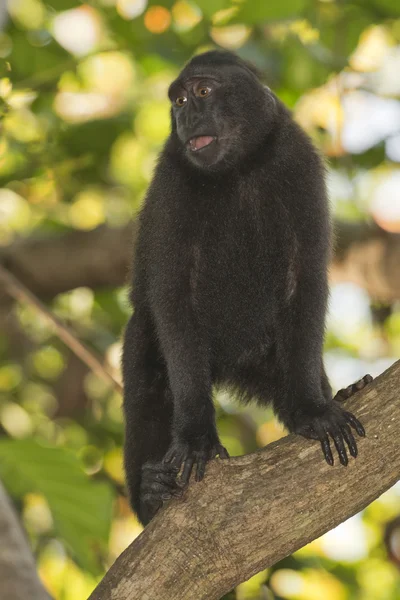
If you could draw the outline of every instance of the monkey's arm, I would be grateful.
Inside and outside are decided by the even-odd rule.
[[[333,440],[341,463],[346,466],[348,462],[346,444],[352,456],[357,456],[357,447],[352,428],[361,436],[365,435],[364,429],[355,416],[344,410],[339,402],[332,398],[332,393],[324,369],[322,355],[325,316],[328,288],[326,273],[322,266],[319,272],[315,265],[313,269],[305,269],[298,280],[295,294],[287,306],[283,307],[284,315],[284,326],[280,327],[278,342],[283,380],[281,396],[275,400],[275,409],[280,419],[290,431],[321,442],[324,455],[329,464],[333,464],[333,456],[330,448],[329,437]],[[360,385],[369,381],[361,380]]]
[[[184,330],[182,330],[170,335],[167,352],[168,374],[174,400],[174,415],[172,433],[172,443],[164,459],[168,463],[178,467],[183,467],[181,478],[184,484],[188,482],[194,465],[196,465],[196,481],[203,479],[207,462],[218,455],[222,458],[228,458],[228,453],[219,441],[215,420],[215,412],[212,396],[211,376],[207,350],[196,335],[195,329],[187,318]]]
[[[180,322],[168,327],[168,333],[164,332],[161,338],[165,340],[163,350],[167,361],[169,378],[174,402],[174,414],[172,432],[172,443],[163,461],[183,469],[181,477],[183,483],[187,483],[194,465],[196,465],[196,480],[200,481],[204,475],[207,462],[218,455],[222,458],[228,457],[227,451],[220,443],[217,432],[215,420],[215,411],[212,398],[212,385],[208,351],[205,343],[201,339],[188,309],[184,315],[180,314]]]

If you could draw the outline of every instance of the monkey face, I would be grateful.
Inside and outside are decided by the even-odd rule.
[[[172,134],[187,160],[198,167],[209,170],[221,170],[234,166],[251,153],[264,140],[274,121],[276,113],[276,103],[269,89],[263,86],[256,73],[237,57],[229,53],[217,52],[210,52],[194,57],[168,89],[171,102]]]

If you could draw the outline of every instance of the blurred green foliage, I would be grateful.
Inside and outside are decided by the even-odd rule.
[[[116,228],[125,225],[138,210],[150,180],[158,152],[169,131],[168,85],[192,54],[214,47],[232,49],[258,66],[267,80],[330,159],[330,190],[336,213],[346,220],[374,219],[389,231],[400,232],[400,212],[387,211],[380,189],[398,175],[397,156],[387,145],[396,131],[374,129],[375,137],[366,145],[362,134],[372,129],[367,115],[361,124],[345,102],[357,102],[365,91],[377,102],[398,101],[400,89],[393,74],[399,73],[400,7],[398,0],[268,0],[92,0],[84,3],[73,0],[9,0],[9,18],[0,34],[0,245],[4,247],[28,236],[58,235],[75,230],[89,231],[104,223]],[[112,561],[140,531],[123,492],[122,451],[122,419],[119,395],[78,363],[34,307],[18,304],[3,321],[0,347],[0,477],[19,506],[43,579],[58,600],[84,600]],[[399,513],[398,492],[395,488],[372,505],[357,521],[316,542],[247,582],[226,597],[239,599],[348,600],[395,600],[400,598],[400,578],[396,567],[387,560],[382,541],[385,523]],[[400,353],[400,313],[395,305],[385,321],[372,320],[367,294],[350,286],[338,286],[333,293],[334,316],[329,323],[326,346],[328,369],[336,388],[368,370],[378,373]],[[58,295],[49,307],[74,328],[79,338],[103,355],[110,368],[119,373],[120,334],[129,313],[126,290],[94,290],[82,288]],[[218,423],[223,442],[233,455],[251,451],[284,435],[270,413],[254,408],[240,409],[226,394],[218,395]]]

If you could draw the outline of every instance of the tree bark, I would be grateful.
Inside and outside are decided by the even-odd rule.
[[[34,294],[43,300],[50,300],[58,294],[80,287],[100,288],[121,286],[127,282],[128,268],[132,260],[137,224],[133,222],[122,228],[113,228],[102,226],[89,232],[75,231],[62,236],[19,240],[0,251],[0,263],[16,277]]]
[[[9,600],[50,600],[50,596],[46,592],[37,575],[34,560],[16,515],[3,487],[0,482],[0,597]]]
[[[400,298],[400,235],[389,233],[375,225],[364,223],[351,223],[339,221],[335,223],[336,239],[335,252],[330,271],[332,283],[343,282],[352,282],[365,289],[373,299],[383,303],[392,303]]]
[[[183,499],[173,501],[159,513],[143,532],[118,559],[88,600],[152,600],[157,597],[166,600],[217,600],[236,585],[294,552],[364,508],[400,479],[400,408],[399,399],[400,365],[399,361],[351,399],[351,410],[363,421],[368,437],[359,441],[359,456],[345,468],[336,461],[334,467],[328,466],[323,459],[319,444],[291,435],[255,453],[225,461],[214,460],[208,467],[205,480],[190,485]]]
[[[49,301],[58,294],[82,286],[93,288],[124,285],[127,280],[137,233],[137,223],[134,221],[122,228],[113,228],[102,226],[90,232],[75,231],[60,237],[51,237],[43,239],[30,238],[19,241],[0,251],[0,262],[38,297]],[[390,303],[400,298],[400,235],[388,233],[376,226],[363,223],[348,223],[336,222],[336,249],[331,267],[331,278],[333,282],[350,281],[360,285],[376,300]]]

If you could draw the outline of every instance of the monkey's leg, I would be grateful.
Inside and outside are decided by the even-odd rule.
[[[181,477],[182,484],[187,484],[194,466],[196,466],[196,482],[203,479],[207,462],[218,455],[222,458],[228,458],[228,454],[225,448],[221,445],[216,428],[214,407],[212,397],[211,375],[208,360],[208,353],[206,345],[202,344],[188,318],[182,320],[185,326],[184,330],[178,327],[169,329],[168,334],[164,338],[165,342],[163,348],[168,366],[168,375],[174,401],[174,413],[171,444],[165,456],[164,461],[182,470]]]
[[[333,466],[334,460],[330,445],[332,439],[339,456],[340,462],[344,465],[348,465],[347,446],[352,456],[357,456],[357,447],[352,428],[361,436],[365,435],[364,428],[353,414],[345,410],[337,398],[333,399],[329,384],[323,370],[322,353],[325,307],[325,299],[321,292],[323,281],[322,275],[320,280],[311,278],[307,281],[300,282],[295,298],[282,314],[278,337],[278,357],[283,380],[281,393],[274,403],[277,415],[290,431],[321,442],[323,454],[327,462]]]
[[[143,524],[147,524],[166,500],[180,495],[182,490],[176,480],[178,470],[161,461],[171,441],[172,407],[172,398],[168,388],[166,368],[163,364],[157,347],[152,339],[151,329],[134,314],[129,322],[125,332],[123,355],[125,433],[124,459],[128,489],[132,506]]]

